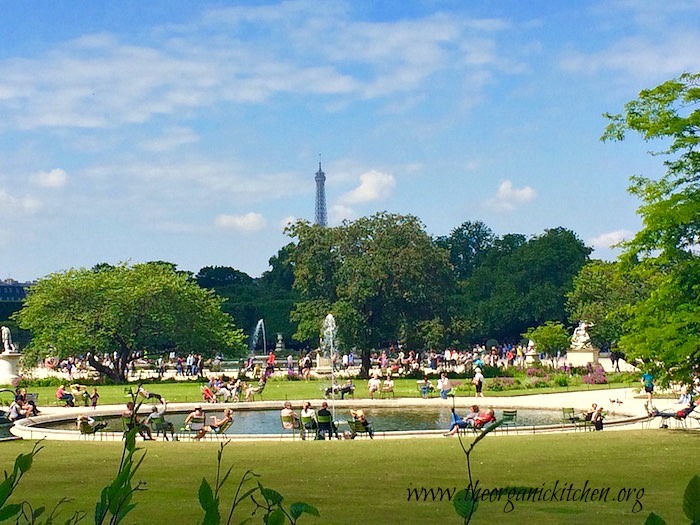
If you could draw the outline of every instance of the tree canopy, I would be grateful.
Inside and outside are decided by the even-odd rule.
[[[593,345],[606,351],[615,347],[624,333],[624,324],[629,318],[629,308],[648,295],[649,283],[642,279],[637,275],[623,270],[619,262],[592,261],[583,267],[573,281],[573,289],[567,295],[567,310],[572,321],[583,320],[591,322],[590,335]]]
[[[503,338],[514,337],[522,333],[529,327],[536,326],[548,321],[564,322],[567,318],[565,308],[565,294],[571,290],[573,278],[587,262],[591,250],[571,231],[563,228],[547,229],[544,234],[527,239],[523,236],[511,234],[495,239],[493,245],[483,256],[483,261],[474,271],[471,277],[464,282],[461,296],[457,305],[465,319],[471,319],[472,338],[484,340],[489,337]]]
[[[551,356],[556,355],[558,351],[566,352],[570,346],[570,338],[568,332],[562,323],[558,322],[547,321],[543,324],[535,328],[528,329],[522,336],[533,341],[538,352]]]
[[[650,283],[650,295],[629,307],[629,318],[619,344],[630,356],[643,360],[649,368],[657,368],[663,381],[672,377],[688,380],[692,371],[700,368],[700,262],[698,252],[700,241],[700,152],[698,146],[700,139],[700,73],[683,75],[651,89],[641,91],[638,98],[626,104],[622,114],[604,115],[611,121],[601,140],[623,140],[627,132],[638,133],[645,141],[660,140],[665,144],[655,154],[664,157],[665,174],[657,180],[639,176],[631,177],[630,192],[643,201],[637,212],[643,219],[643,227],[626,245],[622,259],[625,269]]]
[[[359,347],[363,352],[363,365],[367,366],[370,348],[379,348],[385,342],[401,339],[410,344],[416,344],[420,336],[419,322],[443,315],[444,298],[454,286],[454,280],[446,251],[436,246],[418,219],[412,216],[379,213],[335,228],[323,228],[299,221],[289,229],[290,235],[299,239],[294,255],[295,287],[301,295],[301,300],[296,306],[292,316],[300,323],[297,337],[317,341],[327,306],[337,319],[338,337],[348,348]]]
[[[42,278],[32,287],[23,307],[15,316],[21,327],[32,332],[32,340],[24,352],[24,360],[30,365],[41,357],[52,356],[85,355],[89,363],[100,373],[118,382],[123,381],[128,364],[142,352],[194,352],[209,356],[217,351],[230,356],[240,354],[245,349],[243,332],[234,328],[232,319],[221,310],[222,301],[211,292],[200,287],[187,276],[166,265],[154,263],[132,265],[104,266],[94,269],[73,269]],[[109,360],[102,359],[102,355],[109,355]]]

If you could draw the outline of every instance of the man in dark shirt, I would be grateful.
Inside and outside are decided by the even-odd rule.
[[[326,433],[331,436],[335,435],[336,439],[339,439],[337,427],[332,420],[332,413],[328,410],[328,406],[327,402],[323,402],[320,409],[316,412],[318,423],[318,435],[321,436],[325,435]],[[322,421],[324,417],[330,418],[329,422]]]

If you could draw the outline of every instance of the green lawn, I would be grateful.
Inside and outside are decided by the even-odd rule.
[[[549,435],[489,436],[477,446],[472,458],[473,474],[482,487],[553,487],[556,482],[610,489],[606,502],[516,502],[512,512],[503,512],[507,501],[481,503],[472,523],[591,523],[642,524],[651,510],[665,518],[668,523],[684,523],[680,501],[689,478],[699,473],[697,458],[700,447],[700,432],[650,430],[646,431],[579,433]],[[247,468],[259,473],[263,484],[280,491],[288,502],[303,501],[318,507],[322,518],[304,517],[300,523],[359,524],[461,523],[448,501],[407,501],[409,488],[461,488],[468,484],[464,456],[456,438],[442,439],[307,442],[231,443],[225,450],[224,465],[233,464],[236,480]],[[217,443],[143,443],[147,456],[136,478],[147,481],[148,491],[135,495],[138,505],[125,523],[160,524],[193,524],[202,521],[196,494],[202,478],[215,479]],[[35,505],[51,505],[67,494],[76,499],[66,508],[87,510],[89,522],[101,489],[115,472],[122,447],[117,443],[47,441],[18,490]],[[0,443],[0,468],[9,469],[17,453],[30,451],[31,442]],[[621,489],[644,490],[625,502],[617,501]],[[229,502],[236,487],[230,484],[222,501]],[[633,513],[637,498],[643,509]]]
[[[323,392],[330,384],[330,380],[313,380],[308,382],[300,381],[270,380],[266,386],[263,397],[264,400],[293,400],[316,399],[323,397]],[[160,394],[170,401],[175,402],[190,402],[201,401],[201,383],[193,381],[185,381],[176,383],[147,384],[146,388],[151,391]],[[585,390],[617,388],[629,387],[629,384],[592,385],[582,385],[578,387],[558,387],[512,390],[501,392],[489,391],[487,379],[485,393],[486,397],[497,397]],[[124,391],[125,385],[98,386],[98,391],[100,395],[100,404],[122,404],[128,399]],[[415,379],[395,379],[395,396],[400,397],[419,397]],[[30,387],[27,391],[39,394],[39,404],[61,404],[55,398],[56,387]],[[369,398],[366,380],[355,380],[356,389],[355,394],[355,399],[365,399]],[[459,391],[457,396],[465,396],[469,393]],[[136,385],[132,383],[127,388],[131,387],[135,389]],[[474,393],[473,388],[469,392]]]

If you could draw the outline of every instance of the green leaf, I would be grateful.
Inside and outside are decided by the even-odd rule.
[[[480,432],[480,433],[474,440],[471,445],[471,449],[472,448],[489,433],[491,432],[506,422],[504,420],[500,420],[491,424],[486,428]]]
[[[683,511],[686,517],[694,524],[700,523],[700,476],[696,475],[689,482],[685,490],[683,500]]]
[[[221,521],[221,517],[220,512],[217,506],[206,510],[202,525],[219,525]]]
[[[466,519],[476,511],[478,506],[478,500],[473,500],[473,491],[466,489],[462,489],[456,493],[453,499],[453,505],[457,514],[461,517]]]
[[[279,508],[277,508],[268,514],[265,520],[266,525],[283,525],[285,522],[285,513]]]
[[[318,509],[308,504],[300,502],[295,502],[290,507],[290,513],[293,519],[296,520],[304,513],[306,513],[317,517],[321,517]]]
[[[116,519],[111,520],[113,524],[117,524],[123,520],[126,516],[132,510],[136,507],[136,506],[135,502],[134,504],[123,505],[120,510],[118,516],[116,516]]]
[[[666,523],[664,519],[652,512],[648,515],[648,516],[644,524],[645,525],[666,525]]]
[[[272,489],[261,487],[261,493],[267,502],[272,505],[279,505],[283,500],[283,496],[278,492]]]
[[[20,504],[11,504],[0,508],[0,522],[10,519],[20,512],[22,505]]]
[[[44,513],[46,507],[42,506],[32,512],[33,519],[36,520],[40,515]]]
[[[34,456],[33,452],[28,454],[20,454],[16,459],[15,464],[15,468],[18,468],[21,473],[25,473],[30,470]]]
[[[0,485],[0,507],[2,506],[12,493],[12,488],[14,481],[14,476],[8,476]]]
[[[207,480],[203,478],[199,488],[198,495],[199,502],[201,507],[205,510],[210,509],[215,502],[213,492],[210,485]]]

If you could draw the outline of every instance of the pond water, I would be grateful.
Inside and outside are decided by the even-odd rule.
[[[366,417],[373,425],[375,432],[418,430],[444,430],[450,427],[451,419],[451,412],[449,408],[430,407],[416,408],[372,408],[364,409]],[[274,434],[281,432],[279,410],[244,410],[238,411],[234,410],[234,422],[227,432],[229,434]],[[561,423],[561,410],[518,409],[517,426],[526,426],[556,424]],[[187,412],[172,412],[166,413],[166,419],[174,424],[176,430],[183,427]],[[347,428],[345,422],[351,419],[349,408],[337,409],[335,419],[341,423],[339,429]],[[108,430],[121,432],[122,426],[121,419],[117,416],[98,419],[108,421]],[[42,425],[48,428],[75,430],[75,421],[63,421]],[[222,417],[222,410],[204,408],[207,417],[214,415],[218,418]],[[456,412],[461,416],[467,415],[468,409],[461,409]],[[501,410],[496,410],[497,420],[501,417]]]

